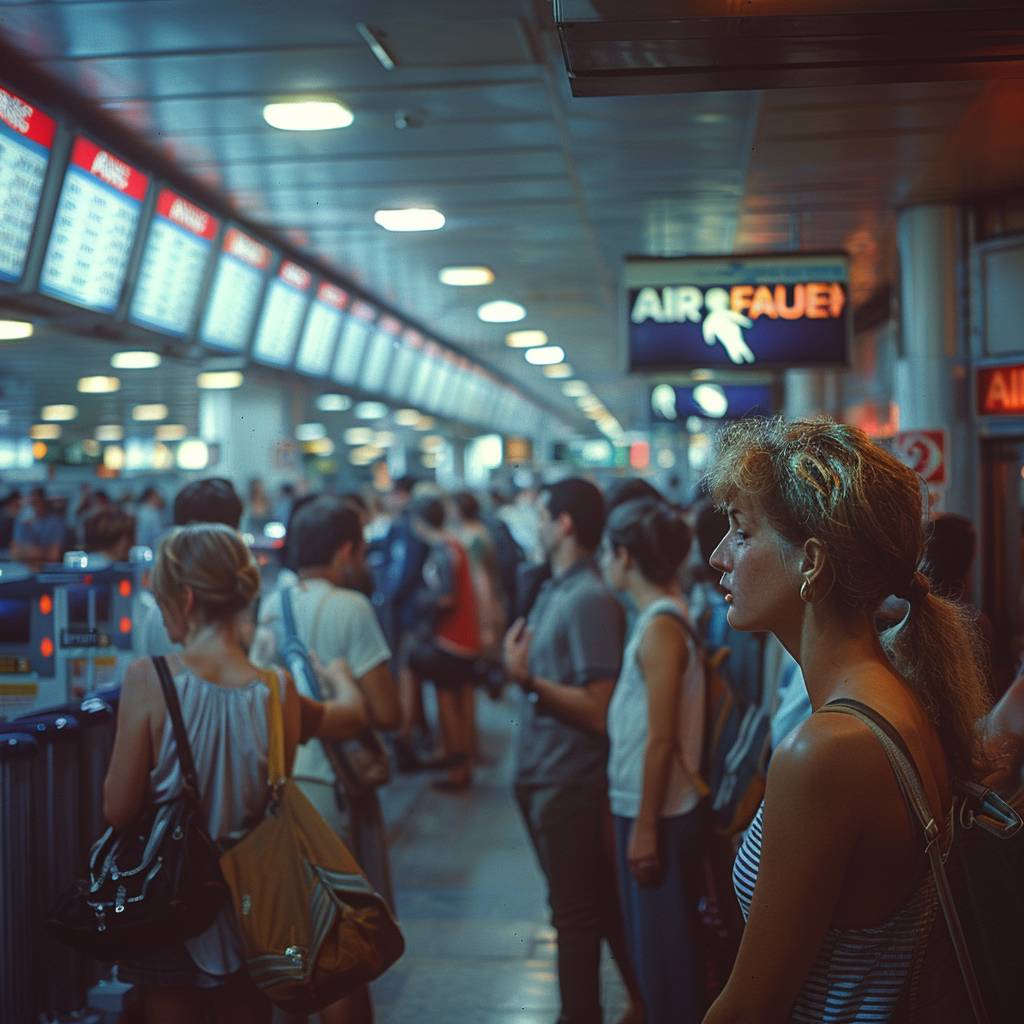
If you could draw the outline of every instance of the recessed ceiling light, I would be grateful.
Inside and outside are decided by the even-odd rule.
[[[160,424],[155,431],[155,439],[162,442],[183,440],[188,434],[188,430],[186,426],[182,424]]]
[[[56,423],[41,423],[33,425],[30,429],[29,436],[32,440],[55,440],[61,438],[62,429],[60,425]]]
[[[444,438],[436,434],[431,434],[423,437],[420,442],[420,447],[425,451],[438,451],[444,447]]]
[[[443,268],[439,271],[439,279],[442,284],[460,287],[473,287],[491,284],[495,278],[494,272],[487,266],[451,266]]]
[[[287,131],[319,131],[346,128],[354,122],[354,116],[349,109],[337,101],[313,100],[278,102],[266,104],[263,109],[264,120],[272,127]]]
[[[96,440],[104,442],[114,442],[121,441],[124,436],[124,432],[123,427],[117,424],[107,424],[98,426],[95,430],[94,435]]]
[[[523,320],[527,314],[525,307],[518,303],[507,300],[494,300],[483,304],[478,308],[477,315],[481,321],[491,323],[504,323],[517,322]]]
[[[357,418],[367,420],[381,419],[387,415],[388,407],[382,403],[369,401],[360,402],[355,405],[354,413]]]
[[[197,384],[200,389],[217,390],[235,389],[241,387],[244,382],[244,375],[239,371],[233,370],[225,371],[205,371],[197,374]]]
[[[372,443],[375,447],[382,448],[388,448],[394,445],[396,440],[395,434],[390,431],[379,431],[375,433]]]
[[[133,407],[132,412],[132,419],[138,422],[144,422],[161,421],[167,418],[168,412],[168,408],[165,404],[159,403],[151,403],[149,404],[140,404]]]
[[[328,457],[334,453],[335,449],[335,443],[329,438],[323,437],[308,441],[303,443],[303,450],[308,454],[320,457]]]
[[[556,345],[527,349],[524,354],[526,360],[533,365],[542,366],[552,365],[563,361],[565,357],[565,353],[562,347]]]
[[[99,375],[97,376],[89,376],[80,378],[77,383],[77,390],[81,393],[94,394],[113,393],[118,391],[122,385],[118,377]]]
[[[416,426],[420,420],[420,414],[417,410],[409,408],[398,409],[393,419],[398,426]]]
[[[368,444],[373,440],[374,432],[371,428],[365,427],[353,427],[346,430],[343,435],[343,439],[347,445],[359,446]]]
[[[159,441],[154,444],[152,456],[153,464],[153,468],[157,470],[169,470],[174,468],[175,462],[175,453],[165,444]]]
[[[403,209],[380,209],[375,212],[374,219],[377,224],[386,230],[396,232],[412,232],[437,230],[443,227],[446,221],[444,215],[438,210],[431,208],[407,208]]]
[[[74,420],[78,414],[78,410],[75,405],[67,404],[55,404],[44,406],[41,411],[41,416],[42,420],[50,422],[61,422]]]
[[[12,320],[0,320],[0,341],[9,341],[20,340],[31,337],[34,332],[34,326],[31,322]]]
[[[317,408],[321,411],[345,411],[352,407],[352,399],[346,395],[335,393],[327,393],[319,396],[316,401]]]
[[[548,334],[542,330],[530,329],[510,332],[506,337],[506,345],[512,348],[530,348],[544,346],[548,341]]]
[[[579,398],[588,395],[590,392],[589,386],[583,381],[575,380],[577,381],[568,381],[562,385],[562,391],[567,397],[574,398]]]
[[[564,379],[573,376],[573,370],[570,364],[566,363],[561,363],[552,365],[544,366],[542,370],[545,376],[554,379]]]
[[[301,423],[296,426],[295,431],[295,438],[301,442],[309,442],[319,440],[325,438],[327,434],[325,426],[320,423]]]
[[[126,458],[124,448],[117,444],[107,445],[103,452],[103,464],[106,469],[116,472],[119,472],[124,469]]]
[[[190,438],[182,442],[177,449],[176,459],[179,468],[185,470],[200,470],[207,467],[209,460],[209,452],[208,445],[200,439]]]
[[[162,360],[158,353],[150,351],[138,350],[140,351],[124,351],[116,353],[112,356],[110,362],[112,367],[116,369],[146,369],[158,367]]]
[[[432,416],[422,415],[414,426],[417,431],[424,431],[432,429],[436,423]]]

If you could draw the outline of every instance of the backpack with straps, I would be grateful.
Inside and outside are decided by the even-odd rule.
[[[920,950],[908,983],[907,1002],[911,1020],[927,1024],[970,1024],[1010,1024],[1021,1020],[1020,982],[1021,950],[1024,945],[1024,822],[1017,810],[992,791],[978,785],[954,780],[954,798],[947,829],[953,837],[944,851],[941,832],[934,819],[912,755],[897,730],[880,713],[856,700],[839,699],[826,704],[821,711],[848,714],[860,720],[878,739],[892,767],[912,821],[920,828],[945,926],[933,927],[926,949]],[[958,966],[963,986],[955,985]]]

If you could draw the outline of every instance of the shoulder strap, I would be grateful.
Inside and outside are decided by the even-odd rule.
[[[912,817],[917,820],[923,831],[926,851],[948,931],[957,959],[975,1020],[979,1024],[988,1024],[989,1020],[947,876],[939,842],[940,830],[929,807],[919,773],[901,736],[888,720],[867,705],[851,699],[840,699],[828,703],[820,710],[851,715],[859,720],[872,731],[886,754]]]
[[[297,638],[297,629],[295,620],[291,594],[293,587],[288,586],[281,589],[280,596],[282,611],[283,624],[286,640]]]
[[[157,672],[172,725],[177,754],[186,786],[190,788],[197,801],[199,800],[199,789],[193,756],[182,716],[179,697],[164,656],[154,656],[152,660]]]
[[[268,754],[267,763],[268,785],[275,794],[286,778],[286,771],[284,749],[284,731],[282,701],[281,680],[276,670],[267,670],[260,673],[270,692],[267,711],[268,737]]]

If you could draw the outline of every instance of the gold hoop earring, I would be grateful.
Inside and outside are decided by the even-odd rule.
[[[799,592],[800,599],[805,603],[813,603],[812,583],[806,577],[801,584]]]

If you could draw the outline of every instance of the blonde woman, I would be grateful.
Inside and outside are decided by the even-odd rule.
[[[259,573],[245,544],[234,530],[218,524],[198,524],[175,529],[162,540],[152,574],[152,587],[170,638],[183,649],[168,659],[194,758],[209,832],[216,841],[243,831],[260,820],[266,804],[267,706],[270,692],[259,669],[249,661],[242,639],[247,614],[259,588]],[[206,933],[120,967],[120,977],[142,987],[147,1024],[213,1019],[219,1023],[271,1021],[270,1003],[249,981],[243,969],[237,932],[228,907]],[[134,662],[125,673],[115,745],[104,786],[104,814],[114,828],[128,827],[148,802],[168,801],[180,791],[182,778],[165,703],[154,664],[149,659]],[[344,738],[364,727],[367,719],[361,696],[337,665],[333,684],[342,698],[325,706],[299,696],[285,672],[282,690],[287,764],[291,764],[296,745],[312,737]]]
[[[771,631],[800,664],[814,713],[781,744],[770,764],[766,796],[737,856],[733,879],[747,923],[732,976],[705,1018],[705,1024],[772,1024],[785,1021],[846,1022],[904,1020],[909,1006],[911,966],[934,926],[943,930],[919,827],[912,823],[885,753],[867,726],[847,715],[821,711],[833,700],[853,698],[888,720],[911,750],[936,821],[944,826],[951,806],[951,778],[975,778],[979,770],[975,723],[986,711],[984,676],[969,616],[960,606],[935,594],[920,569],[924,540],[922,497],[917,476],[859,430],[824,420],[746,421],[726,431],[711,478],[712,492],[728,511],[729,529],[709,561],[720,574],[734,629]],[[907,602],[904,618],[879,636],[872,618],[881,601],[894,594]],[[954,962],[948,980],[958,981]]]

